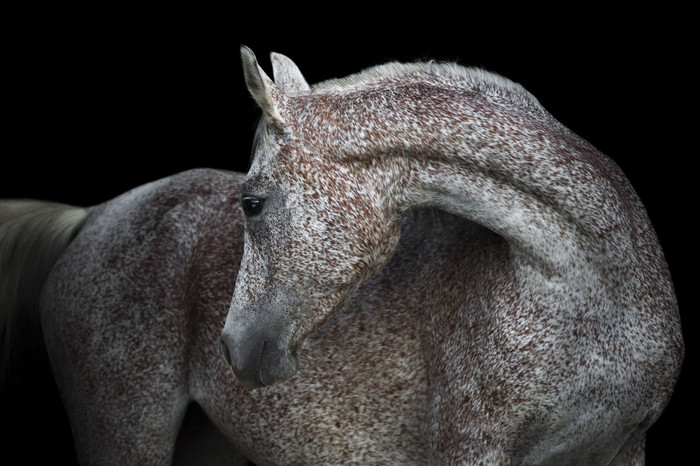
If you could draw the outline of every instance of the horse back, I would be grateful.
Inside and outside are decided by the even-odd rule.
[[[88,334],[102,333],[103,340],[111,336],[115,341],[100,343],[120,346],[116,340],[119,335],[129,337],[128,326],[140,331],[133,338],[140,338],[146,329],[152,334],[158,326],[168,333],[159,336],[170,338],[186,338],[190,322],[187,312],[198,305],[203,293],[201,286],[203,275],[207,275],[207,261],[213,261],[216,253],[232,255],[230,249],[241,242],[242,224],[238,203],[241,175],[213,170],[192,170],[139,187],[92,209],[81,231],[58,262],[47,282],[42,298],[42,323],[49,339],[52,332],[69,332],[74,341],[81,341],[80,327]],[[83,345],[91,346],[94,342],[85,340],[78,346],[81,354],[90,354]],[[230,275],[232,289],[236,268],[219,273]],[[212,243],[226,241],[219,249],[211,247]]]
[[[100,461],[102,452],[116,451],[108,442],[120,442],[119,448],[137,457],[139,440],[124,437],[145,428],[142,418],[161,419],[164,425],[152,425],[153,429],[171,437],[162,444],[172,446],[187,405],[191,399],[188,384],[191,355],[201,343],[194,340],[203,319],[210,319],[209,326],[217,326],[219,320],[208,305],[230,299],[242,246],[242,218],[238,205],[242,175],[222,171],[199,169],[175,175],[137,188],[91,209],[82,229],[57,263],[47,280],[41,299],[41,321],[54,375],[69,412],[79,454],[90,461]],[[219,288],[206,285],[216,275]]]

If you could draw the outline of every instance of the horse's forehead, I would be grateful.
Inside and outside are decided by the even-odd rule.
[[[259,137],[254,150],[253,158],[248,173],[248,179],[259,178],[279,181],[296,179],[311,167],[322,163],[320,152],[308,147],[302,139],[291,130],[281,131],[266,129],[265,134]]]
[[[266,176],[282,181],[283,179],[310,182],[307,176],[313,173],[314,177],[335,176],[338,167],[338,156],[354,151],[359,144],[354,143],[363,135],[362,115],[352,115],[353,111],[348,112],[347,97],[346,93],[331,92],[326,94],[301,96],[294,98],[289,120],[283,126],[262,122],[256,135],[253,161],[249,172],[251,176]]]
[[[281,160],[280,153],[284,144],[282,137],[278,132],[272,130],[262,123],[261,124],[255,138],[251,163],[247,174],[246,181],[250,182],[259,179],[266,180],[274,177],[275,169],[279,167]]]
[[[318,176],[312,176],[308,164],[301,161],[296,157],[281,156],[277,151],[263,150],[257,153],[246,176],[243,189],[249,193],[269,196],[276,192],[284,192],[287,196],[314,190],[314,184],[324,184],[318,180]]]

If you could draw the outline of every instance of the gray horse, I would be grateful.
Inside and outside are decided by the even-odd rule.
[[[143,186],[88,210],[34,202],[0,203],[0,321],[4,359],[20,339],[17,323],[24,318],[42,330],[53,371],[72,424],[79,460],[85,464],[167,464],[172,461],[178,432],[188,406],[195,401],[236,450],[220,444],[206,452],[225,461],[247,461],[239,453],[259,464],[636,464],[644,461],[644,434],[668,403],[684,355],[677,308],[665,260],[641,203],[620,170],[606,157],[558,123],[520,85],[481,71],[437,63],[391,64],[310,87],[292,61],[273,53],[274,82],[260,69],[251,51],[242,49],[247,84],[264,115],[257,135],[252,166],[248,175],[197,169]]]

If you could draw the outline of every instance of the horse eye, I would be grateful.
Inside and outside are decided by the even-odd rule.
[[[264,204],[264,200],[253,196],[244,196],[241,201],[242,207],[246,215],[250,217],[255,216],[261,213]]]

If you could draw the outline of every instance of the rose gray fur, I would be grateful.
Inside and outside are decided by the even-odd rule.
[[[40,305],[21,310],[39,318],[51,364],[71,422],[79,458],[83,464],[170,464],[183,416],[190,402],[196,402],[234,446],[257,464],[642,464],[645,434],[670,398],[684,355],[677,306],[664,256],[644,209],[625,176],[613,162],[552,118],[523,87],[483,71],[436,63],[383,65],[347,78],[309,86],[292,60],[272,54],[274,82],[266,76],[249,50],[243,48],[244,68],[251,93],[263,111],[252,167],[246,176],[214,170],[193,170],[136,188],[112,201],[83,210],[47,206],[48,221],[38,239],[50,252],[18,237],[39,230],[39,215],[17,221],[9,204],[0,204],[3,241],[15,241],[26,259],[2,270],[3,280],[34,280],[25,290],[42,288]],[[263,199],[262,211],[245,219],[240,196]],[[3,304],[2,329],[11,329],[21,309]]]

